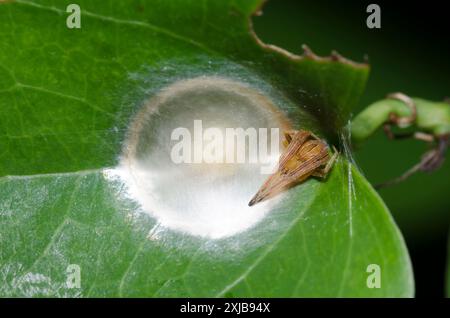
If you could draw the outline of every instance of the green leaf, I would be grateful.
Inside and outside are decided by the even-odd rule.
[[[93,171],[55,175],[4,178],[1,183],[2,192],[8,197],[1,203],[12,210],[2,209],[2,218],[7,219],[1,226],[2,239],[9,244],[2,244],[2,272],[9,284],[2,286],[2,294],[12,296],[63,295],[102,296],[256,296],[326,296],[411,296],[412,285],[410,264],[399,234],[381,201],[362,177],[353,170],[354,192],[349,210],[347,181],[343,172],[345,165],[339,164],[326,183],[312,181],[306,186],[295,188],[289,198],[254,228],[238,235],[218,240],[209,240],[165,230],[159,231],[155,221],[145,215],[128,215],[135,207],[120,196],[121,187],[112,186],[101,171]],[[78,264],[82,270],[82,291],[65,289],[66,268],[69,263]],[[367,274],[366,269],[369,264],[378,264],[381,268],[381,289],[370,289],[366,287]],[[42,275],[42,279],[33,278]]]
[[[16,0],[0,4],[0,144],[1,154],[0,177],[0,271],[2,296],[326,296],[413,296],[413,286],[411,266],[404,242],[382,201],[356,169],[342,156],[325,182],[311,179],[275,200],[257,223],[248,218],[255,209],[231,221],[253,225],[241,231],[218,237],[195,235],[166,225],[130,194],[129,186],[118,168],[135,136],[154,146],[161,131],[196,116],[199,108],[182,108],[184,98],[180,98],[173,113],[161,113],[145,132],[138,130],[140,117],[147,120],[146,105],[173,83],[194,78],[227,78],[222,91],[190,93],[189,98],[201,104],[202,98],[221,106],[214,109],[218,122],[226,117],[232,121],[267,123],[266,112],[247,109],[245,104],[275,104],[274,113],[286,116],[294,127],[306,127],[332,140],[337,139],[364,87],[368,69],[366,65],[353,63],[338,56],[322,58],[309,53],[301,57],[261,43],[249,29],[249,17],[261,5],[260,1],[101,1],[78,1],[82,11],[82,29],[66,28],[66,2]],[[225,184],[223,175],[204,190],[207,195],[217,195],[216,202],[246,205],[247,191],[264,179],[241,174],[235,185]],[[189,181],[185,175],[171,177],[163,171],[167,184],[154,190],[161,195],[177,196],[183,202],[182,192],[173,194],[172,188]],[[77,264],[81,270],[81,288],[68,288],[68,264]],[[371,263],[381,266],[381,288],[368,288],[367,280],[374,277],[365,271]],[[210,205],[210,219],[222,212],[220,206]],[[213,192],[218,183],[223,191]]]

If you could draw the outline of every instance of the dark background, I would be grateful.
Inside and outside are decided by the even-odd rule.
[[[446,8],[445,1],[414,2],[410,1],[359,1],[317,0],[313,1],[271,0],[263,8],[263,16],[254,18],[255,31],[263,41],[280,46],[292,52],[302,54],[301,46],[304,42],[318,55],[327,55],[334,49],[346,57],[362,62],[367,55],[371,66],[371,71],[366,90],[354,114],[375,101],[383,98],[387,93],[400,91],[409,95],[432,100],[440,100],[450,96],[450,10]],[[419,173],[401,184],[379,191],[390,209],[406,240],[414,267],[417,297],[444,297],[445,275],[450,209],[450,158],[442,168],[431,174]],[[355,153],[357,163],[370,182],[376,184],[399,175],[416,163],[427,149],[426,145],[418,141],[389,141],[382,132],[378,133]],[[371,2],[381,6],[381,29],[368,29],[366,25],[366,8]]]

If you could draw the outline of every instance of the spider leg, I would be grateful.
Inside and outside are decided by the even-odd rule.
[[[449,143],[449,136],[447,135],[437,137],[437,145],[432,149],[425,153],[422,157],[419,163],[418,163],[405,172],[405,173],[398,177],[383,183],[376,185],[375,188],[378,189],[399,183],[405,180],[415,173],[419,171],[430,172],[436,170],[441,166],[444,161],[445,157],[445,153],[448,147]],[[434,135],[432,139],[436,139]]]
[[[398,116],[398,115],[394,113],[390,113],[389,115],[389,119],[390,123],[392,123],[400,127],[404,127],[409,125],[415,122],[417,118],[417,108],[413,100],[408,96],[402,93],[396,92],[398,93],[392,93],[388,95],[387,94],[387,98],[394,99],[401,101],[411,110],[411,115],[407,116]]]
[[[401,101],[407,106],[411,109],[411,115],[407,116],[400,116],[395,113],[391,112],[388,119],[384,125],[383,124],[383,129],[385,133],[389,139],[402,139],[412,137],[414,133],[398,134],[394,134],[392,131],[392,124],[402,128],[406,127],[415,122],[417,118],[417,108],[413,100],[408,96],[402,93],[396,93],[388,94],[386,98],[395,99]]]
[[[328,174],[328,173],[331,169],[333,165],[337,159],[339,153],[333,145],[333,150],[334,150],[333,154],[327,163],[324,168],[318,169],[311,174],[311,175],[316,177],[325,178]]]
[[[283,145],[286,147],[290,144],[294,136],[297,131],[295,130],[284,131],[284,136]]]

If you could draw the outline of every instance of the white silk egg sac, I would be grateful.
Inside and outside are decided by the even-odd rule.
[[[249,207],[248,202],[268,176],[267,166],[275,167],[281,150],[280,141],[284,130],[290,129],[289,121],[270,99],[257,90],[241,82],[219,77],[202,76],[177,82],[163,89],[146,101],[131,123],[120,167],[125,178],[130,196],[139,203],[143,211],[154,217],[161,226],[193,235],[217,239],[234,235],[255,225],[270,211],[270,207],[277,202],[278,198]],[[237,130],[248,134],[239,142],[235,135],[230,135]],[[244,162],[238,157],[243,151],[245,156]],[[251,144],[250,139],[255,140],[255,133],[258,145]]]

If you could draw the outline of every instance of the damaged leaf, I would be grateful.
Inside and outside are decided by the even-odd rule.
[[[214,239],[197,236],[164,227],[151,215],[142,212],[138,203],[128,197],[126,186],[111,174],[121,158],[130,123],[146,100],[177,80],[207,75],[233,78],[266,94],[296,126],[308,126],[331,142],[337,140],[352,108],[362,93],[368,72],[367,65],[354,63],[334,54],[330,57],[318,57],[306,48],[304,55],[294,55],[279,48],[261,43],[251,29],[251,15],[260,9],[261,1],[81,1],[81,29],[68,29],[65,23],[67,2],[17,0],[0,4],[0,221],[0,295],[34,297],[50,296],[197,297],[283,297],[412,296],[414,288],[409,258],[404,242],[385,205],[354,166],[342,155],[324,182],[312,179],[293,189],[259,222],[249,229],[231,236]],[[367,282],[371,263],[381,267],[381,288],[369,288]],[[80,266],[80,287],[68,284],[69,265]],[[312,114],[303,122],[296,122],[298,112]],[[238,110],[233,118],[243,118]]]

